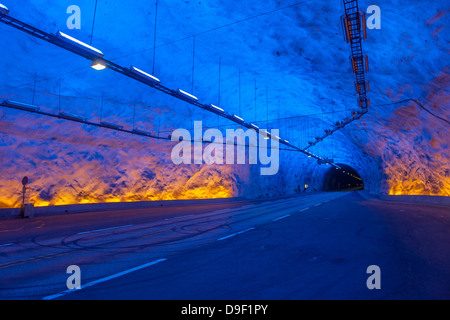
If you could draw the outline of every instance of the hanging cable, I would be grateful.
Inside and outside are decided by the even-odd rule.
[[[383,104],[373,105],[373,107],[388,106],[392,105],[399,104],[411,101],[415,103],[422,109],[431,115],[445,122],[450,125],[450,121],[437,115],[432,112],[418,101],[417,100],[412,98],[408,98],[397,102]]]
[[[96,16],[97,8],[97,4],[98,0],[95,0],[95,4],[94,13],[93,22],[91,32],[90,45],[92,45],[93,37],[94,28],[95,24]]]

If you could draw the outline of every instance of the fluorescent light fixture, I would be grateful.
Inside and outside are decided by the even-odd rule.
[[[243,122],[244,122],[244,119],[236,115],[233,115],[233,117]]]
[[[101,51],[91,46],[72,37],[60,31],[58,31],[57,36],[58,38],[66,43],[84,51],[91,53],[91,54],[101,58],[105,55],[101,52]]]
[[[276,139],[281,140],[281,138],[277,136],[274,136]]]
[[[289,141],[287,140],[285,140],[283,141],[289,144]]]
[[[4,5],[0,3],[0,12],[5,14],[9,14],[9,9]]]
[[[225,112],[224,111],[223,109],[212,104],[209,104],[209,106],[221,112]]]
[[[160,80],[154,76],[137,68],[133,66],[131,66],[130,70],[135,74],[146,80],[150,82],[150,84],[159,84],[160,82]]]
[[[270,139],[270,135],[268,131],[266,130],[262,131],[262,133],[260,130],[260,134],[261,133],[264,135],[264,139],[266,140]]]
[[[123,128],[123,126],[107,122],[101,122],[101,126],[102,125],[109,128],[114,129],[122,130]]]
[[[5,104],[8,106],[23,110],[28,111],[34,112],[39,110],[39,108],[37,106],[23,103],[15,101],[9,100],[5,100],[4,103]]]
[[[133,132],[140,135],[151,136],[151,133],[149,132],[137,129],[133,129]]]
[[[260,128],[256,125],[252,123],[249,124],[256,129],[258,129]]]
[[[308,154],[309,159],[311,157],[313,156],[310,154]]]
[[[178,89],[177,91],[180,96],[181,94],[181,96],[190,100],[198,101],[198,98],[193,95],[186,92],[184,90]]]
[[[60,114],[59,112],[59,117],[62,118],[70,120],[74,120],[77,121],[86,122],[87,118],[67,113],[61,112]]]
[[[92,63],[91,67],[96,70],[101,71],[99,70],[104,70],[106,67],[106,65],[104,61],[100,60],[96,60]]]

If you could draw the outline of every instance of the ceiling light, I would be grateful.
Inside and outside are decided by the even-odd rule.
[[[5,104],[8,106],[27,111],[38,111],[39,109],[37,106],[23,103],[15,101],[9,100],[5,100],[4,103]]]
[[[9,9],[4,5],[0,3],[0,12],[5,14],[9,14]]]
[[[141,135],[147,136],[151,136],[153,135],[149,132],[137,129],[133,129],[133,133],[135,133]]]
[[[104,55],[101,51],[89,45],[70,36],[60,31],[58,31],[57,36],[60,40],[76,48],[80,49],[93,55],[102,58]]]
[[[150,82],[151,85],[160,83],[160,80],[154,76],[137,68],[133,66],[131,66],[130,71],[141,78],[141,80],[145,80],[146,83]]]
[[[270,139],[270,135],[267,130],[266,130],[262,131],[262,132],[264,135],[264,139],[266,140]],[[259,132],[261,133],[261,131]]]
[[[92,63],[91,67],[96,70],[101,71],[99,70],[104,70],[106,67],[106,65],[104,61],[100,60],[96,60]]]
[[[189,100],[199,101],[198,100],[198,98],[193,95],[186,92],[180,89],[178,89],[177,92],[181,97],[186,98]]]
[[[217,110],[218,111],[219,111],[223,113],[225,111],[223,109],[212,104],[209,104],[209,106]]]
[[[62,118],[70,120],[85,122],[86,122],[87,118],[78,116],[76,115],[71,114],[62,112],[63,113],[59,113],[59,117]]]
[[[118,130],[122,130],[123,128],[123,126],[107,122],[101,122],[101,126],[102,125],[109,128]]]

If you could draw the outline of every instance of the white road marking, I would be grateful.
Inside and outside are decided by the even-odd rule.
[[[94,285],[119,277],[133,272],[156,264],[163,261],[168,260],[166,259],[159,259],[148,263],[144,264],[140,266],[120,272],[116,274],[99,279],[88,283],[84,285],[82,285],[80,289],[71,289],[60,292],[60,293],[44,297],[42,300],[52,300],[70,293],[75,292]]]
[[[305,208],[299,211],[300,212],[307,211],[305,210],[311,209],[309,207],[307,208]]]
[[[100,229],[88,231],[76,233],[79,235],[91,233],[103,231],[111,230],[115,229],[129,227],[134,225],[125,225],[123,226],[114,227],[108,228]]]
[[[4,244],[0,245],[0,247],[2,247],[14,245],[13,243],[6,243],[8,244]]]
[[[256,228],[252,227],[247,229],[246,229],[242,231],[228,235],[217,239],[218,240],[224,240],[235,236],[254,229]]]
[[[189,214],[191,215],[186,215],[182,216],[174,217],[163,219],[167,221],[168,220],[179,219],[181,218],[193,216],[193,214]]]
[[[276,221],[286,218],[290,216],[290,214],[287,215],[283,216],[282,216],[272,220],[273,221],[275,222]]]
[[[234,210],[230,208],[226,209],[223,209],[211,212],[214,214],[224,213],[229,212]]]

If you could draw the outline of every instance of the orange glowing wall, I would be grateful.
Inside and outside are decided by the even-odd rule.
[[[380,166],[384,174],[384,180],[381,185],[381,192],[393,195],[423,195],[450,196],[450,126],[447,122],[432,115],[410,100],[400,105],[388,106],[371,111],[371,120],[365,119],[365,124],[359,128],[366,130],[369,137],[364,147],[370,156],[379,160]],[[450,98],[448,90],[450,86],[450,77],[448,66],[428,85],[423,88],[428,94],[426,99],[422,99],[422,103],[429,111],[443,119],[450,119]],[[400,100],[391,91],[386,94],[393,101]],[[382,114],[389,109],[394,110],[386,119]]]
[[[105,129],[84,126],[66,121],[43,118],[30,114],[6,110],[1,110],[0,133],[0,161],[2,162],[0,180],[0,207],[17,207],[21,205],[22,177],[28,175],[30,182],[26,200],[38,206],[61,205],[87,203],[161,200],[226,198],[240,195],[240,185],[248,179],[248,167],[244,165],[237,166],[229,165],[211,166],[197,165],[174,165],[171,160],[171,149],[175,142],[163,141],[120,133]]]

